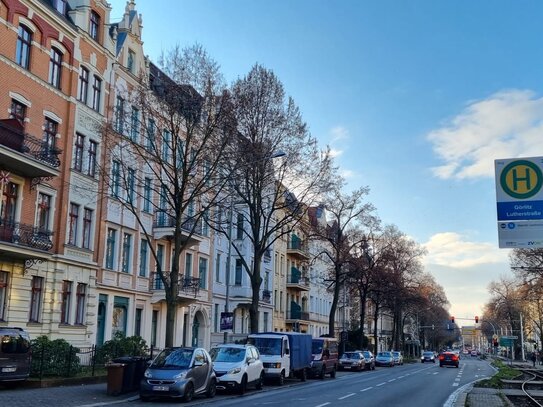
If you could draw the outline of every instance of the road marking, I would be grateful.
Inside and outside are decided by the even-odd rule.
[[[436,375],[440,372],[434,372],[433,375]]]
[[[330,402],[328,402],[315,406],[318,407],[322,407],[330,404]]]
[[[392,379],[387,381],[390,382],[388,383],[393,382],[397,379]]]
[[[454,380],[459,382],[460,380],[460,378],[454,378],[456,379]]]
[[[406,376],[404,375],[400,376],[399,375],[398,379],[404,378]]]
[[[370,387],[360,390],[360,392],[364,392],[372,389],[373,387],[374,386]]]
[[[376,387],[378,387],[386,384],[386,382],[382,382],[384,383],[377,384]]]
[[[452,386],[455,387],[459,386],[459,383],[453,383]]]
[[[342,400],[355,395],[357,393],[353,393],[349,394],[345,396],[338,398],[338,400]]]

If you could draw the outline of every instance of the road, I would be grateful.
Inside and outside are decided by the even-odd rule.
[[[193,402],[184,404],[190,406],[204,404],[222,406],[239,406],[241,402],[244,407],[253,406],[277,407],[294,405],[298,407],[355,406],[365,405],[370,406],[443,406],[451,394],[465,384],[493,374],[493,370],[486,361],[468,357],[464,357],[460,362],[460,368],[448,367],[439,368],[439,364],[407,364],[390,368],[382,367],[370,372],[339,372],[335,380],[327,377],[324,381],[318,380],[309,380],[305,383],[297,381],[287,381],[288,385],[281,387],[267,385],[263,391],[250,390],[243,397],[232,394],[219,394],[213,399],[198,397]],[[151,405],[137,400],[129,403],[117,404],[129,406]],[[178,401],[164,401],[156,403],[161,406],[179,405]]]

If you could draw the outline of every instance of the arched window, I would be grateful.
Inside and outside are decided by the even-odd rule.
[[[58,89],[60,89],[61,85],[62,60],[62,54],[59,50],[55,48],[51,48],[50,56],[49,73],[49,83]]]
[[[18,31],[17,43],[16,54],[16,63],[25,69],[29,69],[30,65],[30,54],[32,38],[32,32],[28,28],[23,25],[20,25]]]

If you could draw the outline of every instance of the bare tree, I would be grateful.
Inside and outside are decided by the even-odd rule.
[[[319,150],[316,140],[310,136],[298,108],[291,98],[287,98],[282,84],[272,71],[256,64],[248,74],[233,84],[232,93],[238,136],[235,152],[230,158],[226,173],[227,181],[234,194],[236,212],[245,225],[242,229],[243,237],[249,240],[252,252],[251,260],[246,259],[238,245],[232,245],[250,279],[252,291],[252,299],[249,307],[251,332],[257,332],[259,325],[259,297],[261,282],[261,263],[264,255],[277,239],[282,238],[307,217],[308,210],[329,186],[332,162],[329,154]],[[282,159],[273,160],[277,155],[284,155]]]
[[[173,346],[176,315],[181,302],[179,295],[182,290],[193,289],[196,295],[199,285],[198,278],[192,276],[191,270],[185,270],[179,265],[182,251],[199,244],[200,236],[206,234],[206,222],[223,185],[219,175],[224,154],[231,142],[234,127],[231,100],[219,73],[218,67],[201,46],[196,45],[185,49],[175,48],[161,59],[162,70],[150,62],[148,71],[135,88],[117,88],[118,101],[112,122],[105,130],[106,150],[103,176],[105,192],[111,195],[115,204],[121,206],[133,216],[140,232],[146,239],[156,271],[155,283],[164,288],[166,305],[166,346]],[[157,240],[171,252],[171,267],[166,267],[157,249]],[[132,109],[128,110],[126,104],[130,104]]]

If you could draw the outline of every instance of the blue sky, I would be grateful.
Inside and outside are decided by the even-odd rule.
[[[486,287],[491,280],[509,274],[508,250],[497,248],[496,204],[493,163],[498,158],[543,156],[543,2],[536,0],[511,1],[489,0],[421,0],[413,1],[371,0],[265,0],[138,0],[137,9],[143,16],[144,51],[156,62],[161,52],[177,44],[189,46],[199,42],[219,64],[228,82],[246,74],[256,62],[274,71],[299,106],[313,134],[323,146],[330,145],[351,188],[366,185],[372,189],[368,198],[375,205],[384,223],[393,223],[429,250],[424,265],[444,287],[451,304],[451,312],[462,325],[471,323],[459,319],[479,315],[488,295]],[[121,19],[126,1],[111,0],[113,22]]]

